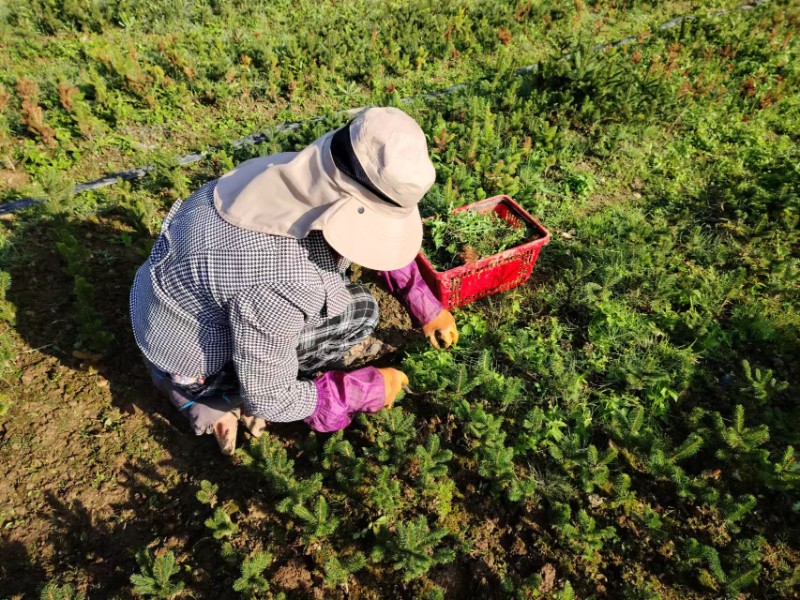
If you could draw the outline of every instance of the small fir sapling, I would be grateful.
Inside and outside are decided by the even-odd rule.
[[[448,532],[440,528],[430,528],[427,519],[424,515],[420,515],[416,520],[407,522],[397,522],[395,533],[391,534],[384,526],[372,554],[372,561],[379,561],[387,560],[393,563],[393,568],[401,573],[404,581],[408,582],[426,573],[433,565],[451,562],[455,557],[455,551],[449,548],[438,548],[439,544]]]
[[[324,496],[319,495],[313,507],[309,508],[302,503],[296,503],[292,508],[292,512],[303,522],[303,532],[302,537],[305,544],[310,545],[315,544],[331,535],[336,530],[340,523],[339,519],[331,515],[329,511],[328,503]]]
[[[723,518],[728,529],[735,533],[739,533],[740,527],[736,524],[752,512],[758,502],[753,495],[747,494],[735,498],[729,494],[725,494],[719,501],[717,506]]]
[[[612,496],[608,504],[614,508],[621,508],[626,515],[629,515],[638,508],[639,500],[637,494],[631,489],[632,485],[632,481],[630,477],[627,473],[620,473],[612,484]]]
[[[724,443],[724,446],[717,450],[716,454],[719,459],[736,460],[738,456],[750,455],[759,462],[768,458],[768,451],[758,448],[769,440],[769,429],[767,425],[763,424],[756,427],[745,427],[745,408],[741,405],[737,405],[734,410],[733,426],[727,426],[722,416],[717,412],[712,414],[715,431]]]
[[[598,528],[595,519],[589,515],[585,509],[580,509],[573,520],[571,509],[567,504],[554,503],[554,524],[557,534],[567,548],[579,554],[587,564],[597,566],[604,560],[602,553],[606,550],[610,542],[617,539],[617,530],[611,526],[603,528]]]
[[[380,515],[369,524],[369,528],[375,533],[379,530],[381,526],[393,524],[397,516],[403,507],[403,501],[400,482],[393,477],[393,470],[386,466],[382,465],[366,497],[366,505]]]
[[[417,487],[424,498],[430,502],[430,507],[440,519],[444,519],[452,510],[452,501],[455,491],[455,484],[448,476],[448,464],[454,454],[449,450],[441,448],[440,440],[438,435],[433,434],[429,438],[426,446],[418,445],[415,451],[415,458],[418,475]]]
[[[337,482],[344,486],[358,485],[364,477],[366,466],[364,458],[357,456],[351,443],[344,439],[344,431],[340,430],[330,437],[324,445],[322,465],[325,469],[332,471]]]
[[[447,477],[442,477],[430,486],[422,490],[422,495],[428,502],[428,507],[430,511],[436,515],[442,523],[453,510],[453,499],[457,494],[457,490],[455,482],[451,479]]]
[[[200,490],[196,493],[196,497],[201,503],[209,505],[213,509],[217,503],[217,497],[216,495],[219,489],[219,486],[206,480],[202,480],[200,486]]]
[[[213,514],[213,516],[207,519],[204,523],[208,528],[212,530],[212,534],[215,539],[221,539],[229,537],[238,531],[238,526],[232,520],[229,513],[223,507],[218,507]]]
[[[713,590],[718,590],[721,584],[725,583],[727,579],[726,575],[722,567],[719,555],[716,549],[700,542],[694,538],[690,538],[686,544],[683,555],[686,564],[690,566],[696,565],[700,567],[696,572],[699,582],[703,585]]]
[[[694,491],[692,485],[693,481],[679,465],[674,461],[667,457],[662,449],[654,449],[647,458],[644,465],[645,470],[655,477],[660,478],[666,481],[671,481],[676,487],[677,494],[682,498],[688,498],[694,496]]]
[[[86,595],[76,591],[71,585],[67,584],[60,586],[54,582],[50,582],[45,585],[40,594],[39,600],[86,600]]]
[[[765,537],[757,536],[753,538],[744,538],[737,540],[731,554],[733,563],[727,574],[727,580],[725,586],[727,594],[731,597],[737,596],[741,590],[755,583],[762,571],[763,549],[766,542]]]
[[[83,207],[77,202],[75,191],[75,182],[64,176],[64,173],[55,167],[46,167],[37,174],[37,182],[41,188],[42,194],[47,200],[45,207],[47,213],[56,217],[52,222],[56,235],[65,231],[69,233],[72,227],[72,221],[67,220],[68,216],[77,216]]]
[[[233,508],[226,506],[217,507],[213,514],[204,523],[212,532],[213,539],[226,540],[220,548],[220,555],[228,564],[236,564],[239,559],[231,543],[228,539],[239,530],[238,525],[232,521],[230,514],[238,509],[234,504]],[[219,486],[203,479],[200,489],[196,494],[196,498],[202,503],[214,508],[218,504],[217,494]]]
[[[65,272],[73,277],[73,291],[76,301],[75,312],[79,332],[78,341],[79,345],[91,352],[102,353],[107,350],[114,339],[113,335],[104,325],[94,306],[95,300],[95,288],[88,280],[89,272],[90,256],[72,232],[69,223],[62,221],[55,231],[56,240],[55,245],[65,262]]]
[[[249,598],[254,599],[258,597],[260,593],[268,592],[270,588],[269,580],[264,576],[264,572],[273,561],[273,555],[267,552],[260,551],[256,551],[253,555],[244,559],[241,565],[241,575],[233,582],[233,590]]]
[[[426,446],[418,445],[414,454],[417,459],[417,467],[419,471],[419,481],[420,485],[423,489],[432,485],[437,478],[447,475],[448,470],[447,463],[453,458],[453,453],[449,450],[445,449],[441,449],[440,440],[438,435],[433,434],[429,438]]]
[[[684,442],[670,453],[669,460],[672,462],[676,462],[685,460],[697,454],[704,444],[705,443],[703,437],[699,434],[693,431]]]
[[[788,446],[778,462],[773,463],[766,479],[768,487],[775,490],[790,490],[800,488],[800,461],[795,456],[795,451],[792,446]],[[800,512],[800,501],[794,505],[795,512]]]
[[[365,447],[365,454],[398,468],[402,465],[409,456],[411,443],[416,436],[416,431],[414,425],[414,416],[404,411],[399,407],[394,407],[388,410],[383,410],[367,418],[362,413],[360,417],[371,445]]]
[[[456,357],[450,352],[444,353],[432,348],[421,353],[407,356],[403,363],[403,368],[413,383],[413,387],[421,391],[439,391],[454,388],[454,384],[462,379],[466,379],[466,367],[457,363]]]
[[[422,593],[420,597],[421,600],[445,600],[445,590],[438,586],[430,584],[432,585],[426,588]]]
[[[119,190],[123,198],[121,205],[127,209],[131,218],[130,220],[132,225],[141,236],[149,240],[157,234],[160,226],[161,218],[158,205],[154,198],[149,194],[145,193],[135,193],[131,191],[132,187],[129,182],[123,182]]]
[[[762,568],[760,564],[756,564],[748,569],[731,574],[729,577],[725,587],[727,592],[730,597],[735,597],[739,595],[741,590],[756,583],[761,572]]]
[[[632,483],[630,476],[625,473],[621,473],[612,484],[612,496],[609,502],[609,506],[621,509],[624,514],[633,518],[640,524],[645,527],[653,534],[657,533],[660,540],[664,535],[663,522],[660,514],[654,510],[650,504],[640,499],[631,488]]]
[[[610,447],[601,455],[594,445],[590,445],[586,450],[583,460],[578,460],[579,470],[579,476],[584,492],[589,493],[593,492],[598,487],[605,490],[609,487],[608,483],[610,474],[608,465],[615,460],[618,455],[618,451],[614,448]]]
[[[79,328],[78,344],[91,352],[102,353],[106,351],[114,340],[114,334],[107,329],[94,307],[95,299],[95,287],[82,276],[74,276],[74,291],[76,299],[76,316]]]
[[[178,574],[179,570],[173,551],[162,552],[154,556],[149,551],[140,551],[135,557],[141,573],[131,575],[130,580],[134,587],[134,593],[141,596],[169,600],[178,596],[183,592],[185,585],[183,581],[172,581],[173,577]]]
[[[256,551],[250,556],[243,556],[236,551],[232,543],[226,540],[220,547],[220,556],[229,567],[239,567],[240,574],[233,584],[233,589],[248,598],[261,597],[261,593],[270,591],[269,581],[264,577],[264,572],[273,560],[273,556],[270,552]],[[233,522],[228,511],[223,507],[217,507],[212,517],[205,520],[205,525],[211,530],[214,538],[218,540],[229,538],[239,530],[238,525]],[[218,502],[216,494],[219,486],[203,479],[196,496],[199,501],[213,508]]]
[[[295,505],[303,503],[317,494],[322,489],[322,473],[317,473],[306,479],[297,479],[294,474],[294,461],[288,458],[287,450],[282,447],[278,439],[266,432],[242,454],[243,463],[248,466],[267,481],[275,496],[285,496],[276,505],[277,510],[281,512],[290,512]]]
[[[789,385],[787,381],[780,381],[775,378],[773,371],[769,369],[763,371],[757,367],[754,370],[746,359],[741,362],[748,385],[741,388],[742,393],[751,393],[760,405],[767,402],[773,394],[779,393],[786,390]]]
[[[345,558],[341,558],[333,554],[329,555],[323,562],[323,577],[326,585],[330,588],[334,589],[340,587],[344,589],[345,593],[349,593],[348,583],[353,574],[363,569],[366,565],[366,559],[363,553],[357,552],[352,556]]]
[[[457,417],[462,420],[466,436],[471,447],[476,450],[479,474],[494,484],[495,492],[504,491],[512,502],[518,502],[532,497],[536,491],[536,480],[532,477],[517,478],[514,462],[515,452],[514,447],[505,445],[506,433],[501,430],[504,418],[492,415],[479,405],[471,406],[465,399],[456,406],[455,412]]]

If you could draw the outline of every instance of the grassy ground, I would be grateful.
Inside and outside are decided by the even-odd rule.
[[[90,11],[77,2],[54,8],[43,2],[8,2],[0,42],[0,115],[0,191],[25,190],[48,175],[41,171],[54,168],[61,176],[81,181],[97,177],[110,170],[121,170],[229,141],[282,122],[372,103],[385,103],[388,96],[406,97],[492,76],[498,64],[531,65],[545,56],[559,37],[581,33],[598,44],[643,33],[677,15],[693,12],[703,14],[736,5],[736,1],[639,3],[635,2],[583,3],[559,2],[537,7],[534,3],[434,2],[422,0],[411,3],[239,2],[216,5],[199,2],[165,2],[156,7],[132,2]]]
[[[10,2],[2,9],[0,145],[6,199],[39,190],[50,202],[1,222],[0,369],[0,597],[36,597],[47,581],[99,598],[139,595],[215,597],[642,598],[797,597],[800,593],[800,540],[798,247],[800,101],[798,68],[800,7],[782,1],[720,17],[708,14],[733,3],[484,3],[357,4],[332,10],[328,3],[241,5],[164,2],[162,8]],[[552,236],[528,285],[456,312],[463,338],[453,352],[430,351],[383,293],[381,335],[403,348],[382,360],[407,370],[417,395],[334,436],[316,436],[301,425],[271,425],[266,436],[228,461],[219,456],[211,439],[196,438],[149,386],[128,328],[127,290],[171,202],[251,155],[298,147],[343,121],[334,115],[246,150],[228,146],[191,168],[175,168],[173,157],[288,120],[372,102],[389,103],[462,80],[472,84],[455,94],[404,105],[428,134],[439,182],[425,200],[426,215],[498,193],[509,193],[549,228]],[[143,181],[71,197],[69,182],[153,161],[158,168]],[[687,9],[701,16],[681,28],[646,36],[645,29]],[[596,43],[642,33],[631,46],[593,54]],[[516,67],[542,60],[538,70],[517,77]]]

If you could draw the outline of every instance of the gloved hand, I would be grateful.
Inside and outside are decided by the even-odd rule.
[[[383,378],[385,398],[384,401],[384,408],[390,408],[393,404],[398,395],[402,390],[402,385],[409,385],[409,380],[405,373],[399,370],[392,368],[377,368]]]
[[[436,349],[441,348],[439,341],[439,337],[445,348],[457,343],[459,336],[454,317],[448,310],[443,309],[433,320],[423,326],[423,332],[430,342]]]

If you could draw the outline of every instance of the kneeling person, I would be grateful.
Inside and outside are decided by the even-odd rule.
[[[408,115],[394,108],[371,108],[362,112],[344,128],[327,133],[298,153],[284,153],[250,160],[171,207],[147,261],[137,271],[130,297],[133,331],[157,388],[189,419],[196,434],[214,433],[224,453],[233,453],[238,416],[256,435],[264,420],[280,422],[303,420],[315,431],[334,431],[346,427],[357,412],[374,412],[391,405],[407,378],[400,370],[369,367],[350,372],[329,369],[349,348],[368,337],[378,322],[378,304],[364,287],[349,284],[344,272],[352,262],[380,271],[390,290],[403,303],[434,345],[455,343],[458,335],[453,317],[430,292],[413,261],[423,241],[418,203],[436,178],[422,130]]]

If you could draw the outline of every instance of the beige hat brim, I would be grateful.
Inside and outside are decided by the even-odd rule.
[[[329,215],[323,228],[324,237],[331,247],[348,260],[370,269],[388,271],[404,267],[412,262],[421,248],[423,233],[421,218],[416,205],[404,214],[387,214],[377,211],[370,207],[371,203],[352,196],[341,201],[332,209],[333,214]]]

